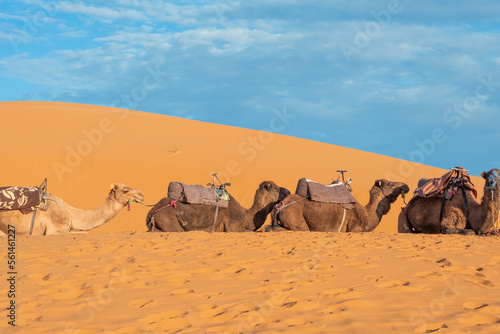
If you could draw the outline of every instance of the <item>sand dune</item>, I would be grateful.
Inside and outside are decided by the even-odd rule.
[[[135,204],[131,212],[123,211],[119,217],[86,235],[18,236],[16,244],[16,329],[9,326],[3,312],[0,333],[364,333],[497,333],[500,328],[500,307],[498,238],[442,235],[397,235],[397,217],[403,204],[400,197],[375,232],[353,234],[285,232],[281,233],[146,233],[145,219],[148,208]],[[149,204],[165,196],[169,181],[204,184],[211,181],[211,174],[217,171],[223,180],[231,182],[230,192],[245,206],[249,207],[259,183],[268,179],[294,191],[298,178],[305,177],[327,184],[337,176],[336,169],[348,169],[355,196],[362,204],[368,202],[368,192],[376,179],[383,178],[406,182],[413,191],[419,178],[441,176],[446,171],[374,154],[292,137],[140,112],[65,103],[14,102],[1,104],[3,136],[16,145],[2,147],[4,162],[0,167],[3,185],[34,186],[49,178],[48,190],[75,207],[90,209],[104,202],[111,182],[120,182],[141,190]],[[7,269],[0,272],[0,304],[8,305]],[[270,115],[269,129],[280,121],[276,115]],[[481,197],[483,180],[473,177]],[[2,268],[6,268],[8,256],[5,245]],[[0,236],[1,244],[7,245],[7,237]]]

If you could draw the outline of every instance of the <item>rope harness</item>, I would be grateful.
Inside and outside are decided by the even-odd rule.
[[[170,206],[177,208],[177,206],[176,202],[185,197],[186,196],[182,195],[180,197],[175,200],[171,201],[168,205],[163,206],[159,208],[154,211],[150,221],[150,231],[153,232],[154,232],[155,228],[155,217],[156,213]],[[155,205],[144,205],[150,207]]]
[[[453,190],[453,188],[462,189],[462,196],[465,208],[465,212],[467,224],[470,228],[469,219],[469,208],[467,199],[466,194],[467,190],[464,184],[467,180],[463,178],[459,177],[452,180],[445,189],[443,193],[439,220],[441,225],[444,213],[444,209],[446,202],[446,198],[445,194],[449,189],[450,193],[450,201],[456,193],[456,190]]]
[[[280,211],[289,206],[306,199],[309,198],[308,196],[306,197],[302,197],[301,199],[287,203],[286,205],[284,202],[285,201],[281,201],[275,205],[276,212],[275,213],[273,216],[272,222],[272,226],[275,227],[283,227],[277,222],[277,218]]]
[[[128,212],[129,211],[133,210],[131,206],[133,202],[132,200],[137,192],[135,189],[133,193],[128,200],[124,202],[120,202],[117,198],[116,195],[116,191],[114,191],[113,198],[116,202],[122,205],[127,205]]]

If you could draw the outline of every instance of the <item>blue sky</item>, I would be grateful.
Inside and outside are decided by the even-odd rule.
[[[337,0],[298,1],[292,0],[206,1],[117,0],[113,1],[3,0],[0,4],[0,101],[60,101],[120,107],[260,130],[269,128],[270,121],[277,112],[288,115],[288,123],[278,133],[320,141],[409,160],[447,169],[460,164],[478,176],[481,171],[500,167],[499,133],[500,75],[500,1],[422,1],[412,0],[357,1]]]

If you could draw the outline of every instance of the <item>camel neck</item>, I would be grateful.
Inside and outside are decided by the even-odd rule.
[[[485,188],[483,198],[481,204],[481,216],[479,229],[484,233],[493,228],[496,223],[498,219],[500,208],[500,194],[499,189],[493,189],[493,191]]]
[[[87,210],[80,209],[72,207],[65,203],[63,203],[65,210],[70,214],[71,218],[71,228],[76,231],[85,231],[93,229],[100,226],[109,221],[115,217],[120,213],[123,208],[123,205],[112,199],[109,196],[104,203],[99,207],[95,209]]]
[[[382,218],[390,209],[390,205],[389,201],[385,197],[380,194],[374,194],[370,191],[370,199],[367,205],[363,209],[365,210],[366,218],[366,223],[365,225],[366,231],[373,231],[379,224]]]

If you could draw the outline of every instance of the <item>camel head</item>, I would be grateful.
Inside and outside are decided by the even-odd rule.
[[[495,190],[499,190],[500,188],[500,170],[496,169],[491,169],[490,171],[486,172],[482,172],[481,175],[485,180],[485,185],[484,189],[486,190],[490,190],[492,192]]]
[[[380,194],[388,200],[390,204],[394,203],[397,199],[400,194],[404,197],[405,194],[409,192],[409,187],[405,183],[399,182],[394,182],[388,181],[384,179],[380,179],[375,181],[375,183],[370,193],[376,193]]]
[[[271,181],[263,181],[259,186],[255,194],[255,202],[257,202],[263,207],[273,203],[277,202],[280,196],[281,188]]]
[[[117,201],[119,203],[124,205],[128,205],[130,209],[130,204],[134,202],[139,203],[143,202],[144,197],[140,190],[128,187],[123,184],[119,183],[111,184],[111,190],[108,196],[110,198]]]
[[[370,191],[370,203],[378,203],[376,206],[376,213],[380,220],[382,216],[388,213],[390,209],[392,203],[396,201],[399,195],[403,196],[408,193],[410,189],[405,183],[399,182],[394,182],[388,181],[384,179],[376,180],[374,185]]]

